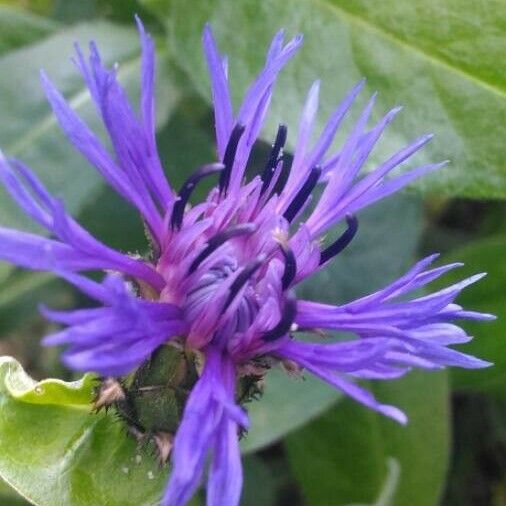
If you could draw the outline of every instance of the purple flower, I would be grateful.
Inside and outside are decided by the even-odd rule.
[[[0,227],[0,258],[29,269],[54,271],[98,303],[96,308],[61,312],[43,309],[46,317],[67,327],[43,340],[46,345],[66,345],[62,361],[72,369],[117,377],[139,368],[164,342],[200,352],[204,364],[188,398],[172,451],[173,470],[162,504],[174,506],[186,505],[199,485],[209,458],[207,504],[237,506],[243,485],[237,432],[248,427],[248,417],[237,401],[237,379],[254,371],[261,378],[270,367],[280,363],[292,372],[306,370],[370,408],[405,424],[406,416],[396,407],[381,404],[354,381],[361,378],[384,380],[400,377],[413,368],[438,369],[450,366],[481,368],[491,364],[449,348],[471,338],[452,321],[460,319],[489,319],[493,316],[464,310],[453,301],[463,288],[481,278],[477,275],[429,295],[419,295],[419,289],[460,264],[431,268],[435,255],[420,261],[399,279],[375,293],[340,306],[296,299],[295,285],[324,267],[350,243],[358,229],[355,213],[402,188],[416,178],[442,167],[444,163],[422,166],[393,177],[386,177],[427,143],[431,136],[421,136],[366,175],[358,175],[380,137],[400,109],[392,109],[375,126],[367,127],[376,96],[372,96],[338,152],[331,149],[335,135],[364,84],[359,83],[332,114],[316,142],[311,142],[318,102],[319,82],[312,85],[302,112],[291,167],[282,155],[288,129],[281,124],[262,174],[245,182],[245,168],[265,119],[278,74],[301,47],[301,35],[285,44],[283,31],[274,36],[262,70],[250,86],[236,115],[233,110],[228,84],[227,61],[219,54],[209,26],[204,29],[203,44],[211,79],[215,114],[217,161],[199,168],[176,193],[168,182],[156,151],[154,124],[154,46],[138,20],[142,46],[142,88],[139,114],[132,108],[113,70],[106,69],[94,44],[87,59],[77,46],[76,62],[111,139],[112,154],[65,101],[43,72],[42,84],[59,123],[71,142],[117,192],[139,210],[157,252],[150,260],[112,250],[92,236],[67,214],[64,207],[21,162],[0,156],[0,174],[6,188],[25,213],[49,232],[52,238]],[[318,333],[321,329],[355,334],[357,339],[335,342],[308,342],[296,337],[299,330]],[[193,189],[202,178],[215,175],[217,183],[204,201],[193,207],[187,206]],[[322,242],[327,230],[345,219],[346,231],[332,244]],[[100,283],[79,273],[95,269],[109,272]],[[318,183],[323,188],[320,198],[310,206],[313,191]],[[299,219],[306,210],[305,221]]]

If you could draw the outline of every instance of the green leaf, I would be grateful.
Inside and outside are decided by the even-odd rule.
[[[469,394],[456,396],[453,405],[454,409],[452,414],[454,430],[452,460],[447,480],[445,496],[441,502],[445,506],[475,506],[483,498],[487,498],[484,503],[496,506],[505,505],[499,485],[504,476],[502,471],[504,467],[503,463],[504,447],[506,443],[506,398],[497,396]]]
[[[25,372],[20,364],[14,360],[9,358],[2,358],[0,361],[0,367],[2,371],[2,392],[8,392],[12,398],[22,402],[33,404],[54,405],[83,406],[88,410],[92,396],[94,381],[94,376],[90,374],[85,375],[82,379],[71,383],[66,382],[56,379],[51,379],[43,380],[38,382],[34,380]]]
[[[0,478],[0,503],[3,506],[18,506],[25,505],[29,504],[21,497],[10,487],[4,482]]]
[[[248,408],[251,424],[251,428],[241,445],[242,451],[248,453],[267,446],[280,439],[290,432],[300,427],[318,416],[331,406],[340,398],[340,394],[316,379],[308,377],[305,381],[292,378],[277,368],[276,370],[270,371],[266,378],[265,392],[260,400],[252,403]]]
[[[446,255],[441,261],[445,263],[457,261],[462,261],[466,265],[447,274],[443,280],[445,284],[450,284],[478,272],[488,272],[487,277],[467,289],[459,296],[458,303],[469,309],[495,314],[498,318],[493,322],[462,322],[461,324],[474,339],[469,343],[459,346],[459,350],[479,357],[494,363],[492,367],[477,371],[458,369],[453,369],[451,376],[453,386],[458,389],[466,389],[497,393],[503,396],[506,385],[506,350],[504,346],[503,338],[506,332],[506,294],[504,288],[506,281],[506,265],[503,259],[506,248],[506,239],[503,235],[475,241]]]
[[[39,15],[49,15],[53,5],[53,0],[24,0],[20,2],[19,0],[2,0],[2,3],[31,12],[37,13]]]
[[[81,380],[69,383],[58,380],[32,381],[14,359],[5,357],[0,360],[0,434],[0,477],[32,503],[41,506],[53,506],[57,504],[70,504],[77,506],[104,504],[111,506],[157,506],[166,480],[166,471],[161,471],[151,456],[137,447],[131,438],[127,438],[123,426],[108,415],[91,415],[90,408],[93,384],[93,376],[87,375]]]
[[[54,275],[50,273],[40,273],[34,274],[30,272],[20,272],[12,276],[2,279],[0,294],[0,311],[9,306],[14,302],[20,298],[54,279]],[[6,266],[5,271],[9,270],[7,264],[1,264]]]
[[[52,16],[59,21],[68,24],[80,21],[93,19],[97,17],[97,4],[96,0],[88,0],[84,2],[77,0],[54,0],[54,5],[52,11]]]
[[[388,497],[389,501],[375,503],[390,506],[399,505],[425,506],[437,504],[444,482],[448,458],[448,435],[449,429],[447,380],[445,374],[437,373],[430,374],[417,372],[397,381],[369,383],[368,387],[384,402],[400,406],[408,415],[410,423],[404,428],[349,399],[344,401],[311,424],[288,436],[285,445],[293,470],[300,483],[308,504],[312,506],[326,506],[330,504],[373,503],[384,488],[388,460],[393,457],[399,465],[398,483],[394,494],[391,486],[382,498]]]
[[[241,506],[255,506],[259,505],[266,506],[274,506],[276,503],[276,478],[264,461],[255,455],[251,455],[243,459],[244,484],[241,499]]]
[[[396,459],[391,458],[387,459],[388,471],[383,487],[378,497],[373,504],[368,505],[362,504],[351,504],[347,506],[392,506],[394,503],[395,494],[398,487],[400,475],[400,466]]]
[[[11,50],[33,43],[53,33],[58,28],[58,24],[45,18],[4,6],[0,6],[0,55],[4,54]]]
[[[137,0],[53,0],[54,4],[52,11],[53,17],[66,23],[70,23],[82,20],[101,17],[131,25],[134,20],[134,16],[137,14],[142,18],[144,23],[149,21],[147,14],[139,4]]]
[[[296,126],[305,96],[313,79],[323,79],[320,126],[350,87],[364,76],[368,78],[367,91],[379,91],[377,115],[400,103],[407,108],[393,124],[373,156],[375,162],[383,159],[410,139],[428,131],[436,133],[436,139],[416,160],[421,163],[451,158],[451,166],[418,182],[419,189],[472,197],[506,197],[506,171],[503,154],[505,99],[504,75],[499,63],[506,52],[506,40],[502,35],[506,14],[506,3],[494,0],[484,8],[471,0],[453,0],[442,5],[438,0],[415,0],[410,2],[361,0],[357,2],[342,0],[260,0],[202,0],[189,3],[184,0],[146,0],[146,4],[165,20],[170,34],[169,44],[177,61],[203,96],[209,97],[209,83],[201,50],[200,35],[205,22],[211,23],[221,48],[228,54],[234,99],[238,98],[261,67],[269,40],[279,28],[285,28],[290,35],[301,30],[306,35],[305,44],[299,55],[286,67],[278,85],[264,137],[271,140],[280,121],[288,124],[292,146],[296,135]]]
[[[420,230],[420,208],[418,200],[402,195],[398,195],[360,214],[360,231],[354,242],[325,269],[308,282],[302,285],[298,291],[299,296],[313,300],[341,303],[379,288],[396,278],[407,266],[413,256]],[[249,452],[268,445],[321,414],[340,398],[340,394],[320,381],[309,377],[305,381],[291,378],[277,369],[267,374],[265,392],[261,400],[250,405],[251,429],[242,444],[243,451]]]

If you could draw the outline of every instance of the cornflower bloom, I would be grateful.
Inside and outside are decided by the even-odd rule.
[[[144,258],[115,251],[92,236],[67,214],[61,201],[50,195],[40,180],[18,160],[1,157],[0,171],[3,184],[23,211],[50,233],[51,238],[0,227],[0,259],[28,269],[53,271],[98,303],[98,307],[65,311],[42,309],[46,317],[67,327],[43,339],[46,345],[66,345],[62,361],[75,371],[94,371],[104,378],[96,407],[114,404],[131,424],[132,431],[141,437],[147,423],[135,418],[135,387],[127,387],[126,376],[151,369],[160,350],[174,350],[179,354],[177,386],[185,383],[173,432],[153,431],[162,462],[171,454],[172,472],[161,504],[179,506],[186,504],[198,488],[207,467],[207,505],[233,506],[239,503],[242,481],[238,435],[248,429],[248,415],[241,405],[247,397],[254,397],[261,381],[271,367],[282,364],[290,373],[307,371],[366,406],[404,424],[407,417],[396,407],[382,404],[354,381],[362,379],[392,380],[414,368],[439,369],[449,366],[480,368],[490,364],[448,347],[471,339],[453,320],[460,319],[487,320],[492,316],[465,310],[454,302],[461,290],[481,277],[477,275],[426,296],[416,292],[460,264],[431,267],[436,255],[421,260],[400,278],[377,292],[339,306],[297,299],[295,286],[325,266],[351,242],[359,226],[354,213],[394,193],[418,177],[441,168],[445,163],[426,165],[386,178],[431,139],[430,134],[417,138],[368,174],[358,175],[374,146],[401,108],[392,109],[371,128],[367,127],[376,97],[371,97],[339,151],[331,151],[335,135],[364,84],[360,82],[330,116],[316,142],[310,142],[318,106],[319,81],[311,86],[302,112],[291,165],[282,154],[288,130],[281,124],[262,172],[246,182],[246,166],[265,119],[278,74],[301,46],[303,37],[297,36],[285,44],[283,31],[276,34],[268,50],[265,65],[247,91],[237,113],[232,109],[226,59],[219,54],[209,26],[203,30],[203,45],[212,84],[216,133],[217,161],[196,169],[176,194],[166,177],[156,149],[154,102],[155,59],[153,41],[137,19],[142,45],[142,85],[139,113],[134,111],[113,70],[106,69],[93,42],[87,58],[76,45],[76,63],[111,139],[113,155],[75,113],[43,72],[42,84],[58,122],[76,149],[98,170],[108,184],[140,212],[153,247],[150,256]],[[296,337],[299,331],[318,333],[323,330],[356,334],[356,340],[307,342]],[[204,201],[192,207],[188,204],[193,190],[202,178],[215,175],[217,183]],[[330,245],[322,239],[329,229],[340,222],[346,223],[346,231]],[[82,275],[82,271],[106,271],[101,283]],[[316,185],[323,187],[318,201],[309,206]]]

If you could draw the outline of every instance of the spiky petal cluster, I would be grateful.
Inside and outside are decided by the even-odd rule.
[[[233,110],[229,90],[226,60],[219,54],[208,26],[202,38],[211,78],[216,127],[217,161],[198,169],[176,194],[166,178],[156,150],[154,127],[154,44],[138,21],[142,44],[142,89],[139,114],[132,109],[114,71],[105,67],[94,44],[87,59],[78,47],[76,62],[109,134],[113,150],[112,154],[71,108],[43,73],[42,83],[57,120],[72,143],[118,193],[139,210],[155,245],[156,258],[144,259],[117,252],[94,238],[66,213],[65,208],[21,162],[0,157],[0,172],[4,185],[25,213],[49,232],[51,238],[5,228],[0,228],[0,258],[26,268],[55,272],[98,303],[98,307],[67,312],[44,310],[47,317],[67,327],[44,339],[47,345],[67,345],[62,361],[77,371],[93,370],[104,376],[123,376],[141,365],[160,345],[171,342],[199,352],[205,357],[202,372],[188,399],[173,449],[173,471],[162,504],[173,506],[186,505],[200,483],[210,453],[213,457],[208,471],[207,504],[233,506],[239,503],[242,480],[237,431],[248,426],[248,418],[236,401],[236,378],[253,368],[261,376],[263,368],[280,362],[306,370],[370,408],[405,423],[405,415],[393,406],[382,405],[354,382],[355,378],[391,379],[401,376],[414,367],[436,369],[451,366],[478,368],[489,364],[447,347],[470,339],[462,329],[450,322],[456,319],[487,319],[491,316],[465,311],[453,301],[463,288],[478,278],[473,277],[430,295],[410,295],[457,265],[430,268],[435,256],[424,259],[396,281],[377,292],[344,305],[330,305],[296,299],[294,289],[298,282],[322,268],[351,241],[358,228],[354,213],[400,189],[417,177],[437,169],[443,164],[426,165],[387,179],[389,173],[420,149],[431,137],[423,135],[366,175],[358,175],[380,136],[400,109],[389,111],[375,126],[367,127],[375,99],[371,97],[339,151],[330,151],[335,135],[364,84],[360,82],[334,111],[315,143],[310,142],[318,106],[318,82],[311,87],[302,113],[291,167],[282,156],[288,130],[281,125],[266,164],[259,175],[245,183],[245,170],[253,146],[264,123],[277,75],[302,45],[300,35],[285,44],[282,31],[273,38],[264,67],[250,86],[236,115]],[[358,339],[332,343],[306,342],[296,339],[296,330],[321,329],[354,333]],[[191,208],[187,205],[193,189],[201,178],[214,175],[219,181],[206,200]],[[330,227],[345,219],[348,228],[336,242],[323,246],[322,237]],[[297,220],[310,203],[316,184],[324,188],[304,223]],[[109,272],[100,283],[80,273],[94,269]]]

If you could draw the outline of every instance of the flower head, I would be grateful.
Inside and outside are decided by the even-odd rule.
[[[173,470],[162,504],[173,506],[186,505],[201,481],[209,454],[207,504],[233,506],[239,503],[242,479],[238,439],[239,428],[248,429],[248,416],[240,405],[244,377],[255,385],[274,365],[283,364],[291,370],[306,370],[370,408],[403,423],[407,417],[397,408],[382,404],[354,382],[361,378],[384,380],[400,377],[413,368],[438,369],[448,366],[481,368],[490,364],[449,348],[471,338],[451,321],[458,319],[490,319],[489,315],[464,310],[454,302],[461,290],[481,277],[477,275],[429,295],[411,295],[459,264],[431,267],[435,255],[420,261],[399,279],[375,293],[339,306],[297,299],[296,285],[330,263],[351,241],[358,230],[357,212],[445,164],[424,165],[390,178],[390,173],[426,144],[431,136],[421,136],[364,176],[360,171],[382,134],[401,108],[393,109],[371,128],[368,124],[376,96],[371,97],[339,151],[331,151],[334,137],[364,84],[357,84],[333,113],[315,143],[311,141],[318,104],[319,82],[312,85],[302,112],[291,165],[282,153],[289,132],[281,124],[263,169],[249,181],[245,179],[246,166],[265,119],[278,74],[300,48],[303,37],[297,36],[285,44],[283,31],[274,36],[262,70],[250,86],[236,114],[233,109],[229,89],[226,59],[219,54],[209,26],[204,29],[203,44],[211,79],[215,116],[217,159],[196,170],[176,193],[168,181],[157,153],[154,126],[154,50],[152,41],[138,20],[142,46],[142,88],[139,114],[132,108],[114,72],[104,66],[94,43],[87,59],[78,47],[76,62],[111,139],[113,155],[74,112],[43,72],[41,81],[58,122],[76,148],[127,201],[139,210],[154,246],[150,258],[135,257],[113,250],[96,239],[66,213],[63,203],[51,196],[35,175],[19,161],[0,157],[0,174],[4,184],[21,209],[53,236],[49,238],[6,228],[0,228],[0,258],[26,268],[53,271],[97,302],[97,307],[63,312],[43,308],[45,316],[66,328],[45,338],[45,345],[66,345],[62,361],[73,370],[96,372],[105,377],[119,377],[140,369],[164,345],[198,357],[183,405],[184,414],[177,424],[172,454]],[[357,339],[334,342],[307,342],[297,337],[300,330],[354,333]],[[188,203],[197,183],[210,176],[218,181],[204,201],[192,207]],[[344,233],[331,244],[324,243],[325,232],[340,223],[346,224]],[[100,283],[80,273],[94,269],[108,272]],[[114,388],[114,399],[125,400],[118,383],[106,383]],[[315,186],[322,186],[321,196],[312,203]],[[165,457],[172,437],[162,437]]]

